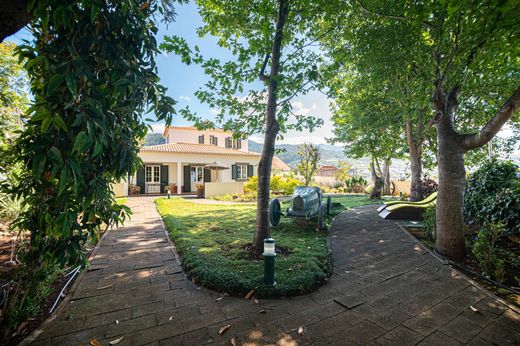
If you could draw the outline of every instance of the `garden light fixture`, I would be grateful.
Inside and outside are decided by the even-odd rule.
[[[275,258],[276,254],[275,249],[275,240],[271,238],[265,238],[264,241],[264,250],[263,254],[264,258],[264,285],[274,286],[276,285],[275,278]]]

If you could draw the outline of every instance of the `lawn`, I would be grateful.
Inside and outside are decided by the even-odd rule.
[[[179,198],[172,199],[157,199],[156,204],[180,255],[187,274],[198,284],[219,291],[234,295],[243,295],[255,288],[257,297],[273,297],[297,295],[309,292],[325,283],[332,270],[330,254],[327,245],[327,232],[316,230],[316,220],[305,222],[298,222],[293,219],[283,218],[280,224],[272,229],[272,236],[276,241],[277,248],[285,250],[278,254],[276,260],[276,277],[277,285],[273,288],[262,286],[263,270],[263,262],[249,258],[247,250],[254,235],[256,206],[251,204],[235,205],[199,204]],[[340,204],[335,207],[331,216],[326,219],[329,225],[334,216],[349,207],[372,203],[366,196],[343,196],[332,199]],[[283,209],[289,206],[287,202],[282,205]]]

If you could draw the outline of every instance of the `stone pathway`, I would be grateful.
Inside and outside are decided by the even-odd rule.
[[[133,210],[133,218],[123,227],[107,234],[93,259],[90,270],[82,274],[69,302],[60,308],[55,319],[46,325],[34,345],[88,345],[94,337],[103,345],[120,338],[118,345],[190,345],[213,344],[230,345],[231,338],[244,345],[278,344],[283,345],[357,345],[361,344],[386,345],[459,345],[520,344],[520,318],[518,314],[472,285],[426,252],[392,222],[378,218],[374,206],[356,208],[339,215],[331,228],[334,266],[334,274],[328,284],[312,294],[289,299],[260,300],[258,306],[251,300],[227,296],[217,300],[222,294],[197,287],[185,278],[171,248],[151,197],[128,198],[128,204]],[[223,335],[219,335],[219,328],[232,325]],[[303,335],[298,334],[299,326],[303,326]],[[478,309],[478,313],[471,311],[470,305]]]

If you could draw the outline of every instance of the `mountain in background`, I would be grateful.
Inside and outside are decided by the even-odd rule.
[[[144,146],[149,146],[154,145],[165,144],[165,140],[162,135],[163,134],[157,133],[148,133],[145,138],[145,142]]]
[[[352,166],[351,174],[355,175],[359,175],[370,179],[370,172],[369,170],[370,158],[364,158],[356,159],[345,156],[343,147],[324,144],[319,144],[318,147],[321,156],[320,165],[329,165],[338,166],[338,161],[344,161],[350,163]],[[286,144],[280,144],[275,146],[277,151],[276,156],[293,168],[297,166],[299,161],[298,150],[298,145]],[[391,169],[390,171],[393,178],[395,179],[403,177],[409,172],[407,161],[397,159],[392,161]],[[260,153],[262,152],[263,144],[262,144],[249,140],[249,151]]]

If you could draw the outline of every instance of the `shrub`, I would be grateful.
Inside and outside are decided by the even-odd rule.
[[[248,179],[248,180],[244,185],[244,193],[257,193],[258,185],[258,176],[253,176]]]
[[[421,181],[420,189],[419,191],[421,195],[421,196],[426,197],[437,191],[438,191],[438,184],[435,180],[431,178],[426,175],[425,174],[423,178]]]
[[[486,223],[482,229],[478,233],[475,241],[472,246],[472,253],[479,264],[484,274],[500,282],[504,282],[506,272],[505,267],[504,251],[497,246],[498,241],[505,235],[505,225],[501,223]]]
[[[280,176],[275,175],[271,177],[271,185],[270,183],[271,192],[279,193],[283,195],[291,195],[294,191],[297,186],[301,185],[300,181],[294,178],[290,177],[285,178]],[[244,192],[246,195],[250,194],[254,194],[256,197],[258,186],[258,177],[253,175],[244,185]]]
[[[366,180],[363,177],[359,176],[355,176],[351,178],[346,180],[345,181],[345,192],[358,193],[363,193],[368,184]]]
[[[520,176],[517,165],[511,162],[499,162],[494,160],[486,163],[482,166],[470,176],[466,187],[464,203],[464,211],[465,217],[468,222],[483,225],[487,222],[497,223],[501,221],[505,225],[507,233],[520,233]]]
[[[424,226],[425,232],[429,239],[431,240],[435,240],[436,236],[436,206],[434,205],[426,208],[424,214]]]

